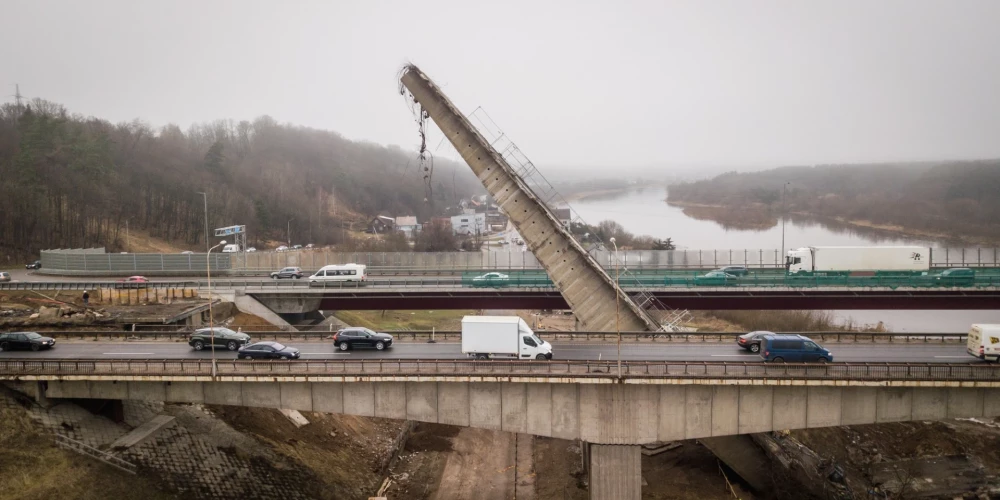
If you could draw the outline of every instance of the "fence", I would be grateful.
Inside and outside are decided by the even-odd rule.
[[[42,267],[39,273],[93,275],[106,274],[119,275],[161,272],[168,273],[204,272],[210,267],[211,271],[229,271],[232,267],[231,254],[213,252],[208,260],[205,253],[179,254],[151,254],[129,253],[120,254],[108,253],[87,253],[58,250],[46,250],[41,252]]]
[[[499,376],[509,379],[538,377],[555,378],[647,378],[797,380],[818,379],[872,381],[1000,381],[1000,366],[991,364],[903,363],[832,363],[826,364],[738,362],[651,361],[622,361],[620,374],[616,361],[487,361],[374,359],[304,361],[158,360],[113,360],[81,359],[42,360],[26,359],[0,359],[0,377],[14,378],[24,376],[231,376],[299,376],[393,377],[460,376]]]
[[[289,266],[296,266],[315,271],[324,265],[354,263],[381,268],[471,270],[543,270],[532,252],[511,251],[503,252],[338,252],[322,249],[283,252],[247,252],[245,269],[235,269],[231,254],[211,253],[211,271],[271,271]],[[72,250],[46,250],[41,253],[42,273],[63,274],[134,274],[206,272],[205,253],[181,254],[128,254],[88,253]],[[632,272],[647,269],[708,269],[732,265],[759,268],[781,269],[784,265],[783,257],[778,249],[717,249],[713,250],[623,250],[619,252],[620,263]],[[997,248],[931,248],[931,267],[1000,267]],[[614,251],[599,250],[590,252],[597,262],[609,269],[614,269]]]
[[[967,340],[967,333],[905,333],[832,331],[828,332],[781,332],[788,334],[799,334],[821,342],[844,343],[961,343]],[[37,330],[42,334],[58,339],[101,340],[186,341],[193,330],[199,327],[182,326],[169,330],[163,329],[169,325],[151,325],[158,330],[118,331],[51,331]],[[733,342],[744,332],[621,332],[622,340],[629,343],[642,342]],[[325,341],[336,331],[275,331],[273,326],[240,327],[242,332],[252,335],[253,341],[270,340],[291,342],[296,341]],[[579,341],[616,342],[618,334],[613,332],[557,331],[535,330],[538,335],[549,341]],[[439,341],[460,341],[461,331],[384,330],[394,336],[395,341],[426,341],[432,338]]]

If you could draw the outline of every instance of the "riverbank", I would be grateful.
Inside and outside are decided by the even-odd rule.
[[[947,245],[996,246],[999,242],[961,234],[952,234],[908,228],[900,225],[882,224],[866,220],[829,216],[800,211],[789,212],[789,216],[807,218],[820,223],[837,224],[857,229],[870,231],[888,237],[901,237],[928,240]],[[758,207],[736,208],[723,205],[664,200],[669,205],[681,209],[685,215],[701,220],[709,220],[717,223],[728,229],[759,230],[769,229],[777,225],[780,221],[778,217],[770,215],[770,211],[762,205]],[[773,220],[773,224],[768,225],[762,221],[766,217]]]
[[[580,202],[593,201],[616,197],[638,189],[654,189],[659,188],[666,189],[666,185],[657,184],[640,186],[632,185],[614,188],[595,190],[587,190],[578,192],[574,192],[564,196],[565,200],[570,203],[575,202]]]

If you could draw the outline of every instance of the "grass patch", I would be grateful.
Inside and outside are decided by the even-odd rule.
[[[872,327],[864,325],[856,325],[850,322],[846,323],[838,323],[832,313],[825,311],[803,310],[781,310],[777,311],[755,310],[735,310],[733,311],[707,311],[706,316],[734,325],[745,331],[765,330],[777,332],[853,331],[876,332],[884,332],[888,330],[881,326]]]
[[[461,317],[475,314],[476,310],[450,310],[428,311],[391,310],[381,311],[363,310],[365,311],[339,311],[335,313],[336,317],[350,325],[365,327],[378,330],[429,330],[433,329],[442,330],[461,330]]]
[[[149,500],[174,499],[179,497],[159,491],[152,482],[140,476],[132,476],[97,461],[57,448],[51,435],[42,431],[22,409],[0,409],[0,469],[2,476],[0,491],[0,500],[44,500],[53,499],[100,500],[111,498],[119,500]]]

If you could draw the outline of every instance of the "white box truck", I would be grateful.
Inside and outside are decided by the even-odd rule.
[[[967,353],[982,360],[1000,362],[1000,325],[996,324],[973,324],[968,334],[967,341]]]
[[[930,267],[930,248],[911,246],[882,246],[880,247],[806,247],[790,250],[786,257],[786,270],[788,274],[817,275],[835,274],[866,275],[874,275],[876,271],[910,272],[920,274],[928,271]]]
[[[519,359],[552,359],[552,345],[538,338],[522,318],[515,316],[465,316],[462,320],[462,352],[467,355],[476,359],[504,358]]]

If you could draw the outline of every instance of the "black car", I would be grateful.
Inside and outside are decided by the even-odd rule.
[[[737,342],[739,346],[750,351],[750,352],[757,353],[760,351],[761,339],[762,336],[768,334],[773,334],[773,332],[765,331],[754,331],[738,336]]]
[[[285,278],[290,279],[301,279],[304,275],[300,267],[286,267],[278,271],[270,273],[270,277],[273,279],[281,279]]]
[[[0,351],[7,351],[19,349],[37,351],[43,348],[53,348],[56,341],[52,338],[43,336],[35,332],[11,332],[13,333],[0,334]]]
[[[235,351],[241,346],[249,344],[251,338],[248,334],[234,331],[230,329],[221,327],[199,329],[192,333],[189,339],[189,345],[199,351],[205,348],[210,348],[213,344],[213,339],[215,347],[224,347],[231,351]]]
[[[237,359],[279,359],[283,360],[296,359],[300,358],[300,350],[293,347],[289,347],[277,342],[271,341],[263,341],[242,347],[241,347],[237,355]]]
[[[378,350],[382,350],[391,347],[393,340],[393,336],[383,333],[378,333],[366,328],[347,328],[339,330],[333,337],[335,348],[345,351],[357,347],[372,347]]]
[[[42,265],[39,259],[33,262],[25,265],[26,269],[30,269],[28,270],[34,269],[36,270],[41,268],[42,266]]]
[[[717,270],[727,274],[739,277],[743,277],[747,276],[751,273],[748,268],[744,266],[726,266]]]

